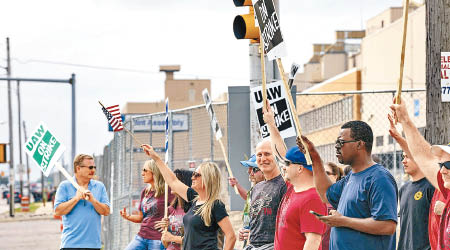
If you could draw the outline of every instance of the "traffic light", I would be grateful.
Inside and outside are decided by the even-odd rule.
[[[0,163],[7,163],[6,150],[6,144],[0,144]]]
[[[254,11],[251,0],[233,0],[236,7],[249,6],[249,14],[245,14],[236,16],[233,22],[233,28],[234,34],[237,39],[251,39],[250,43],[259,43],[259,28],[255,26],[255,22]]]

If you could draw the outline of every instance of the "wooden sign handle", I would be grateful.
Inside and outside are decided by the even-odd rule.
[[[234,177],[231,169],[229,164],[225,149],[223,144],[222,139],[220,139],[218,140],[222,150],[224,157],[228,173],[231,178],[233,178]],[[234,189],[236,194],[239,195],[239,192],[236,185],[235,184]]]
[[[402,45],[400,63],[400,72],[395,101],[396,104],[400,104],[401,100],[402,84],[404,67],[405,49],[406,45],[407,31],[408,20],[409,6],[409,0],[405,0],[405,2],[403,12],[403,30]]]
[[[307,147],[300,136],[302,135],[300,123],[297,114],[296,109],[294,105],[290,90],[285,76],[285,72],[280,58],[276,59],[278,67],[287,93],[287,97],[288,101],[292,114],[297,132],[297,136],[298,136],[306,151],[305,157],[308,165],[311,165],[312,163],[308,148]]]

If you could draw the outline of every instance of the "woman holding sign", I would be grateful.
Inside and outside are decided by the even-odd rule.
[[[221,188],[221,176],[219,168],[216,164],[209,162],[202,163],[195,171],[192,176],[192,187],[189,187],[181,182],[160,158],[150,145],[145,144],[141,146],[147,155],[153,159],[167,183],[183,200],[194,203],[183,218],[184,229],[185,233],[183,240],[182,249],[203,249],[218,250],[217,233],[220,226],[225,235],[225,250],[232,250],[236,241],[236,237],[224,204],[220,201],[219,196]]]
[[[142,171],[142,182],[150,184],[143,190],[142,190],[138,213],[133,215],[128,214],[125,207],[119,214],[125,219],[135,223],[142,223],[139,231],[132,242],[131,241],[125,250],[156,249],[165,249],[161,241],[161,233],[156,222],[161,220],[164,215],[164,187],[165,185],[163,177],[156,164],[153,160],[145,161]],[[169,198],[172,199],[173,196]]]

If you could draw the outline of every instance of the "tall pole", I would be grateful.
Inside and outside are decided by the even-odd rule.
[[[9,173],[10,195],[9,200],[10,198],[10,217],[14,217],[14,184],[15,180],[14,175],[15,175],[14,164],[14,145],[13,141],[12,108],[11,85],[11,80],[7,80],[8,98],[8,114],[9,132],[10,166]],[[7,54],[7,76],[11,78],[11,73],[10,52],[9,37],[6,38]]]
[[[28,186],[27,184],[28,192],[28,197],[31,198],[31,194],[30,179],[30,174],[29,163],[28,154],[26,154],[26,166],[27,180]],[[26,128],[25,121],[23,121],[23,122],[24,139],[26,142],[27,140]],[[29,200],[31,200],[30,198]]]
[[[22,145],[21,120],[21,108],[20,89],[20,81],[17,81],[17,88],[18,108],[18,121],[19,147],[19,173],[20,187],[20,191],[21,197],[24,197],[23,190],[23,174],[22,149]]]
[[[70,82],[72,86],[72,156],[71,161],[72,163],[75,157],[76,147],[76,97],[75,88],[76,80],[75,75],[73,72],[71,76]]]
[[[426,7],[426,76],[425,80],[426,86],[426,122],[425,139],[432,144],[447,144],[450,137],[450,129],[447,125],[450,118],[450,102],[442,102],[441,75],[441,52],[450,52],[450,24],[448,20],[450,20],[450,14],[449,10],[450,0],[430,0],[425,1]]]

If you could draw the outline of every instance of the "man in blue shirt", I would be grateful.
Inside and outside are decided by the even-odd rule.
[[[101,215],[108,216],[110,211],[109,209],[110,205],[104,184],[93,179],[95,174],[96,167],[93,158],[88,155],[80,154],[75,157],[74,164],[75,181],[80,185],[81,190],[77,190],[69,181],[63,181],[59,186],[57,190],[54,206],[55,215],[62,216],[63,226],[61,250],[72,249],[99,249],[102,247],[100,238],[101,226]]]
[[[317,217],[323,222],[331,226],[330,245],[331,250],[337,249],[341,250],[352,249],[379,250],[395,250],[395,235],[397,220],[397,205],[398,195],[396,182],[388,170],[373,161],[371,155],[373,136],[372,130],[367,123],[360,121],[350,121],[343,125],[336,142],[336,157],[341,164],[350,165],[353,170],[345,178],[333,184],[327,176],[320,157],[314,146],[307,138],[303,137],[308,147],[313,163],[314,181],[317,191],[323,202],[329,203],[337,210],[330,215]]]

